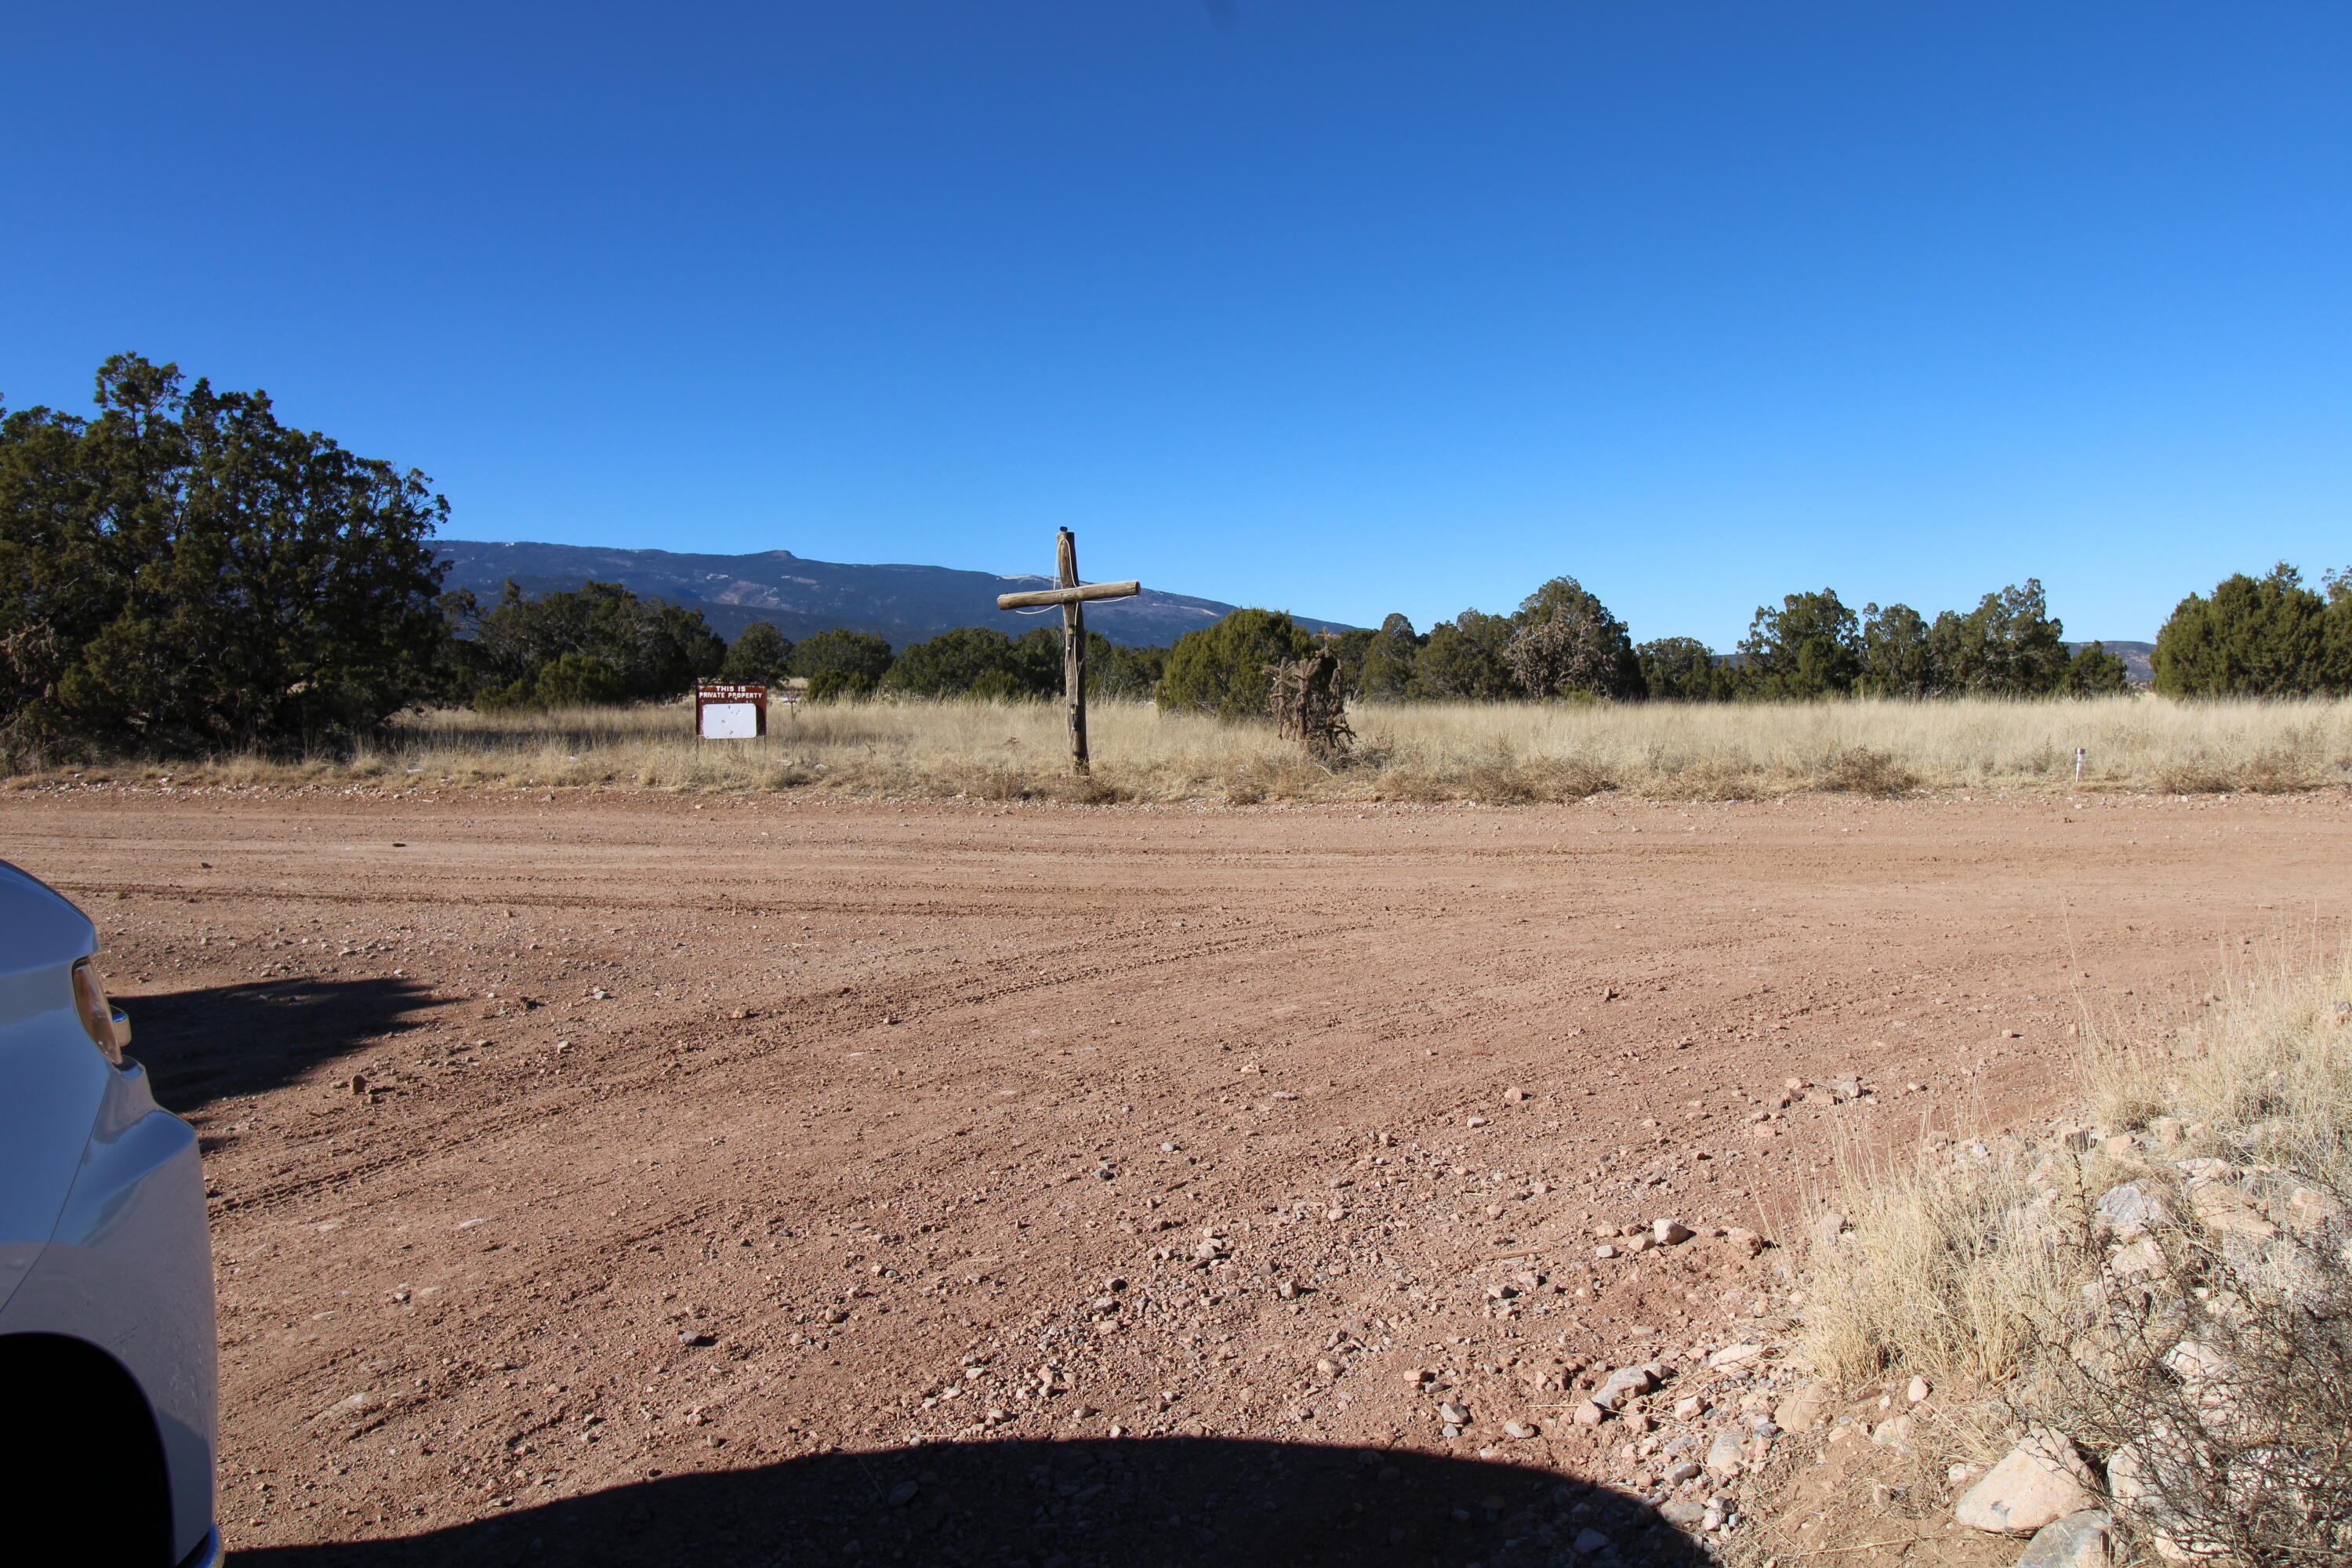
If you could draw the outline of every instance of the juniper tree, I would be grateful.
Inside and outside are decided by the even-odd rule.
[[[16,747],[106,746],[163,751],[311,742],[363,732],[435,688],[446,632],[435,604],[441,573],[427,542],[449,510],[423,474],[352,453],[323,435],[282,425],[266,392],[218,392],[204,378],[188,385],[176,366],[119,353],[98,368],[93,417],[38,406],[0,415],[0,728]]]

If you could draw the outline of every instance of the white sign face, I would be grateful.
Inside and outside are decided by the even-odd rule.
[[[758,710],[755,704],[749,702],[708,702],[700,707],[701,737],[707,739],[756,738],[758,732]]]

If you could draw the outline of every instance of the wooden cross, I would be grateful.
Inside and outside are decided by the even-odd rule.
[[[1085,709],[1085,648],[1082,602],[1134,596],[1141,590],[1138,581],[1080,584],[1077,575],[1073,532],[1062,528],[1056,535],[1058,588],[1003,595],[996,601],[1001,611],[1057,605],[1062,608],[1065,635],[1064,673],[1072,768],[1081,777],[1090,772]]]

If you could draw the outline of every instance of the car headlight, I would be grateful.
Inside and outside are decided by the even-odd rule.
[[[112,1007],[90,959],[76,960],[70,971],[77,1011],[87,1034],[100,1052],[115,1066],[121,1065],[123,1049],[131,1038],[129,1017]]]

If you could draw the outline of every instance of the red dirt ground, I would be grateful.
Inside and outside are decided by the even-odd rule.
[[[1561,1372],[1656,1354],[1678,1363],[1755,1331],[1790,1252],[1746,1258],[1723,1226],[1786,1238],[1839,1149],[2037,1119],[2063,1105],[2077,1009],[2168,1007],[2242,941],[2342,914],[2352,818],[2343,799],[2007,798],[1487,808],[1079,808],[529,792],[445,795],[86,788],[0,797],[0,851],[89,909],[161,1096],[203,1131],[213,1195],[223,1351],[223,1517],[230,1547],[260,1562],[1538,1562],[1613,1508],[1633,1466],[1565,1415]],[[1597,1260],[1592,1230],[1663,1216],[1702,1228],[1698,1240],[1629,1259]],[[1873,1101],[1778,1110],[1785,1083],[1853,1074]],[[1441,1435],[1443,1398],[1469,1410],[1462,1436]]]

